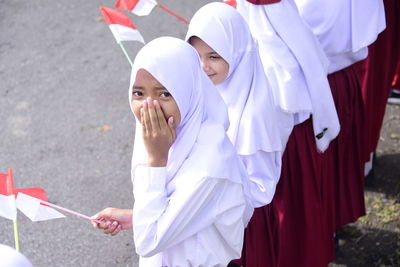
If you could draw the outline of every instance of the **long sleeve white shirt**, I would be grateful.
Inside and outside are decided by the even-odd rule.
[[[205,177],[194,180],[189,177],[176,178],[167,184],[166,167],[155,168],[140,166],[135,170],[134,191],[135,201],[133,212],[134,239],[137,252],[140,256],[139,267],[156,267],[165,266],[172,267],[179,266],[183,267],[188,266],[194,267],[199,266],[209,267],[216,266],[227,266],[230,260],[240,257],[243,241],[245,223],[246,203],[242,185],[223,178]]]
[[[246,168],[249,177],[249,181],[248,186],[250,193],[250,202],[253,207],[256,208],[269,204],[272,200],[275,192],[276,186],[279,180],[281,171],[281,162],[282,152],[270,152],[258,151],[257,153],[250,155],[239,155],[244,164]]]

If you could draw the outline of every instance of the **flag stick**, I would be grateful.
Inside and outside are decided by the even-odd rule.
[[[92,219],[88,216],[82,214],[68,209],[62,207],[45,201],[41,200],[41,204],[49,206],[63,211],[80,217],[87,219],[91,221],[93,221],[97,223],[102,223],[101,221]]]
[[[18,231],[17,221],[15,220],[14,222],[13,220],[14,232],[15,247],[16,251],[18,251],[19,253],[20,250],[19,246]]]
[[[131,66],[133,65],[133,64],[129,56],[122,43],[122,41],[119,42],[119,43],[122,50]]]
[[[187,24],[189,24],[189,22],[183,18],[174,13],[173,12],[162,5],[158,3],[157,2],[157,6],[163,10],[174,16],[180,20]]]
[[[13,223],[14,236],[15,246],[16,251],[19,251],[19,246],[18,229],[17,220],[14,220]],[[12,191],[10,192],[8,192],[14,195],[14,188],[13,173],[11,168],[8,169],[9,183],[11,183],[7,185],[8,190]]]

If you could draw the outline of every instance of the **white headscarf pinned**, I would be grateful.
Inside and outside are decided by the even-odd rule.
[[[247,180],[246,172],[225,132],[228,125],[228,118],[226,108],[223,101],[214,88],[211,82],[201,68],[197,53],[190,45],[183,41],[172,37],[161,37],[150,42],[141,49],[137,55],[133,65],[129,93],[129,97],[131,101],[132,87],[136,78],[137,70],[142,69],[147,71],[161,83],[171,94],[174,98],[180,111],[181,121],[177,128],[177,138],[170,149],[167,167],[168,182],[178,176],[184,175],[193,179],[205,177],[211,177],[228,179],[236,183],[243,184],[243,180]],[[136,131],[132,162],[132,173],[134,177],[134,170],[139,165],[146,164],[147,160],[146,151],[143,142],[140,122],[136,121]]]
[[[198,10],[191,20],[186,38],[187,41],[193,36],[199,37],[229,63],[229,72],[227,78],[220,84],[216,86],[218,90],[228,107],[230,126],[228,130],[228,134],[238,153],[242,155],[249,155],[261,151],[269,152],[282,151],[283,147],[279,133],[279,129],[276,121],[277,115],[270,86],[264,72],[258,52],[258,48],[250,33],[247,24],[238,12],[231,6],[221,3],[210,3]]]

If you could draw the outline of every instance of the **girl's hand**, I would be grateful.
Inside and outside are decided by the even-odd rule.
[[[148,166],[153,167],[161,167],[166,166],[168,158],[168,153],[171,146],[176,138],[176,132],[173,117],[168,118],[168,123],[161,108],[157,100],[153,100],[149,97],[143,102],[143,106],[141,110],[141,120],[143,131],[143,135],[144,143],[148,153]]]
[[[124,230],[132,228],[132,210],[127,209],[106,208],[98,213],[91,217],[91,219],[96,220],[102,221],[104,223],[97,223],[92,220],[92,225],[96,228],[102,229],[105,234],[110,234],[113,236],[117,234],[122,230]]]

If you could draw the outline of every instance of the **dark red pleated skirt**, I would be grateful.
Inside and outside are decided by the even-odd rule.
[[[326,211],[324,210],[325,182],[325,168],[323,162],[326,155],[322,154],[317,151],[311,119],[308,120],[294,127],[292,134],[289,138],[285,152],[282,159],[282,173],[273,202],[271,204],[274,215],[276,220],[274,229],[274,236],[276,255],[276,261],[279,266],[326,266],[333,258],[334,248],[333,233],[328,227],[326,223],[328,219]]]
[[[390,92],[392,82],[395,75],[397,65],[400,60],[400,0],[384,0],[386,19],[386,29],[379,35],[377,40],[369,47],[369,57],[361,63],[359,67],[363,75],[362,86],[362,91],[364,102],[366,107],[367,125],[366,124],[368,154],[375,151],[378,143],[388,97]]]
[[[333,232],[327,225],[327,214],[324,210],[324,203],[322,199],[325,191],[323,182],[324,168],[324,154],[317,153],[311,119],[295,126],[289,138],[282,160],[282,172],[273,201],[269,205],[256,209],[254,214],[245,232],[245,241],[242,258],[236,262],[247,267],[294,266],[298,267],[305,266],[326,266],[333,258],[334,249]]]
[[[334,177],[333,190],[334,206],[329,207],[335,210],[334,217],[337,224],[333,226],[337,229],[347,224],[355,221],[360,217],[365,215],[364,194],[364,183],[365,147],[366,140],[365,127],[365,112],[361,92],[361,86],[357,67],[353,65],[334,73],[328,75],[328,78],[335,103],[341,127],[340,133],[337,138],[331,142],[330,149],[332,152],[331,167],[329,167]]]
[[[396,89],[400,89],[400,61],[399,59],[397,66],[392,83],[392,87]]]
[[[255,209],[252,218],[247,227],[245,233],[245,239],[241,259],[234,261],[242,266],[260,267],[269,266],[275,267],[276,266],[274,237],[273,232],[274,220],[275,222],[274,216],[271,210],[271,205],[266,205],[266,206]]]

